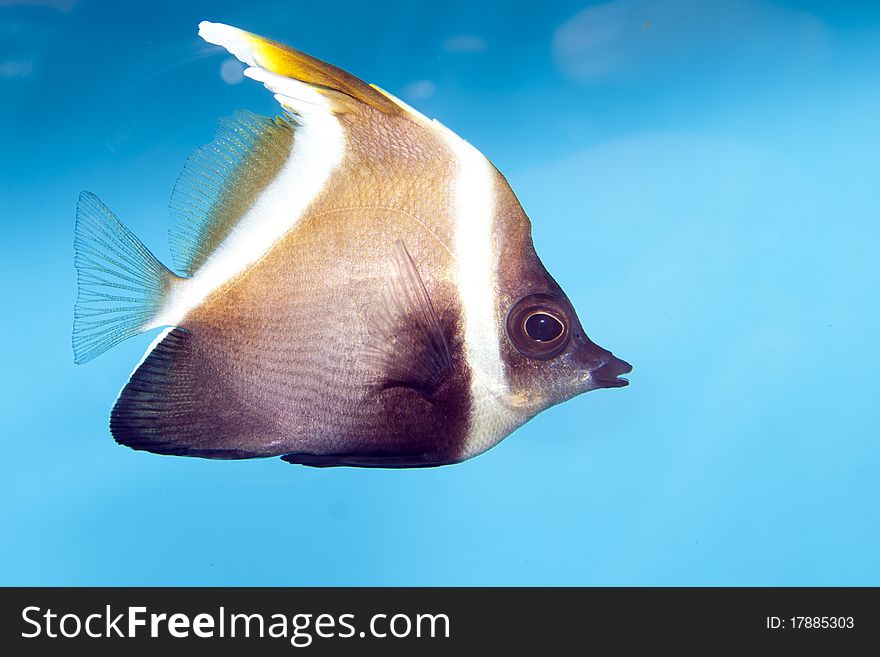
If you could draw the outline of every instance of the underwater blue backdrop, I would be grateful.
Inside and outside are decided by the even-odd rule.
[[[102,2],[95,0],[1,0],[0,5],[0,202],[4,327],[0,392],[0,584],[224,584],[777,585],[880,584],[880,478],[878,252],[880,172],[880,6],[873,3],[663,0],[532,2]],[[70,336],[75,288],[72,246],[75,202],[80,189],[93,190],[168,264],[168,197],[188,152],[211,139],[216,120],[240,108],[275,115],[275,100],[227,55],[197,39],[197,23],[204,19],[229,23],[291,44],[386,88],[474,143],[505,173],[532,218],[537,251],[571,298],[592,338],[634,364],[630,388],[592,392],[542,414],[488,453],[462,465],[425,470],[308,469],[273,460],[220,462],[149,455],[115,445],[106,426],[115,396],[153,336],[141,335],[84,366],[73,366]]]

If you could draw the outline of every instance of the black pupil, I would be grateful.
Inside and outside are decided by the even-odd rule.
[[[528,336],[534,340],[542,342],[549,342],[559,337],[563,330],[562,324],[552,316],[542,313],[536,313],[528,318],[525,323],[525,329]]]

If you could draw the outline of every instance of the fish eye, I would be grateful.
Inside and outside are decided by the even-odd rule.
[[[564,328],[562,324],[553,316],[543,312],[536,312],[528,317],[525,321],[524,326],[526,334],[534,340],[541,342],[549,342],[555,339],[563,332]]]
[[[507,319],[507,331],[508,337],[515,348],[527,357],[537,359],[549,359],[559,354],[566,346],[570,337],[569,323],[565,306],[553,296],[545,294],[532,294],[518,301],[509,311]]]

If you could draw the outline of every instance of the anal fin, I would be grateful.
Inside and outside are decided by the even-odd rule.
[[[292,453],[280,457],[286,462],[315,468],[342,467],[378,468],[396,469],[405,468],[435,467],[450,464],[448,460],[438,460],[427,455],[373,455],[351,454],[330,454],[326,455],[298,453]]]
[[[210,354],[201,349],[197,337],[181,328],[174,328],[152,350],[133,374],[120,395],[111,413],[110,428],[115,440],[122,445],[159,454],[191,456],[220,459],[234,459],[276,455],[278,451],[271,451],[260,421],[247,413],[230,388],[226,386],[224,374],[213,362]]]

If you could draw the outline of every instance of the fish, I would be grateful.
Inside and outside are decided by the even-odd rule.
[[[272,119],[243,110],[220,122],[213,141],[190,154],[172,192],[170,241],[174,270],[161,263],[95,194],[84,190],[77,201],[74,246],[78,288],[72,340],[75,363],[84,363],[129,337],[161,328],[117,398],[110,415],[110,432],[118,444],[157,454],[222,459],[276,457],[300,465],[404,468],[449,465],[481,455],[543,410],[592,389],[625,387],[632,366],[589,339],[568,297],[544,267],[533,246],[530,221],[504,176],[480,151],[437,120],[430,119],[383,89],[286,45],[228,25],[204,21],[198,26],[201,39],[225,49],[246,66],[243,74],[271,91],[283,111]]]

